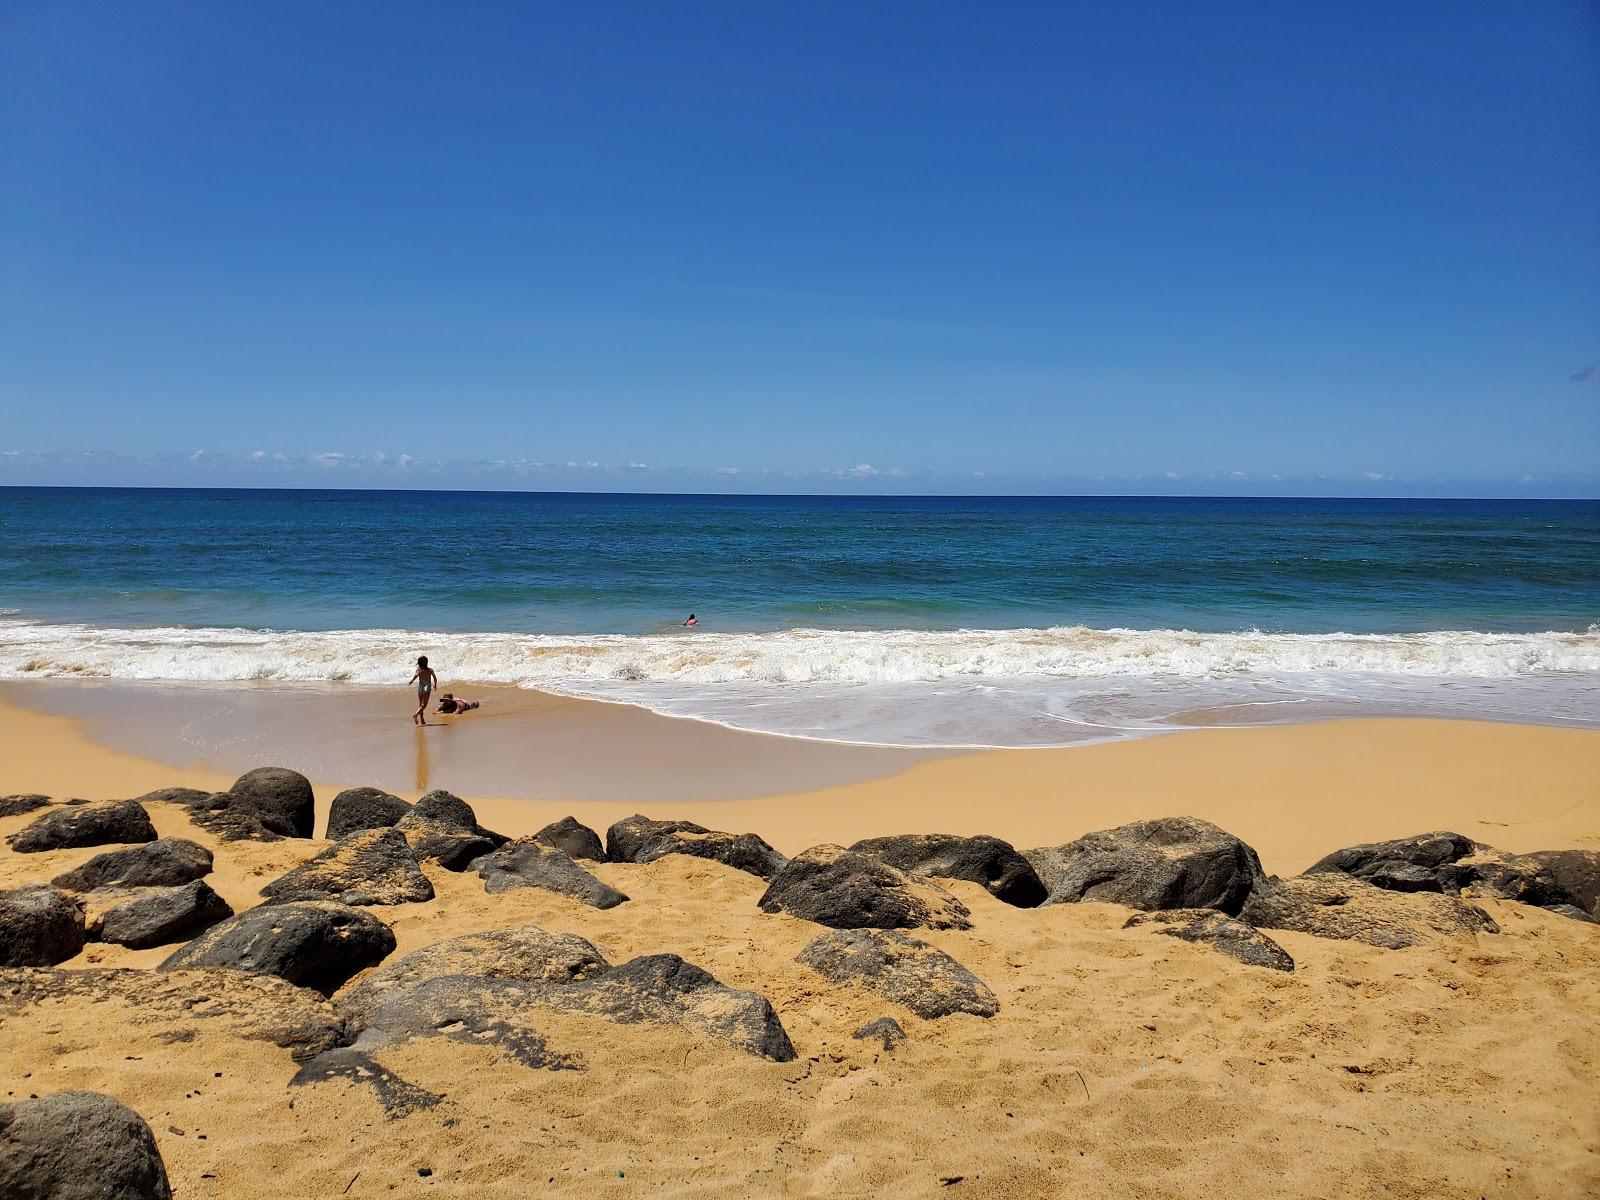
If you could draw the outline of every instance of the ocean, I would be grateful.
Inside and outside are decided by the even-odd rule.
[[[788,735],[899,745],[1043,745],[1136,736],[1201,725],[1263,723],[1341,715],[1438,715],[1600,726],[1600,501],[1506,501],[1150,498],[739,497],[492,493],[0,488],[0,678],[67,677],[308,686],[403,685],[418,653],[430,655],[446,686],[502,683],[643,705],[660,712]]]

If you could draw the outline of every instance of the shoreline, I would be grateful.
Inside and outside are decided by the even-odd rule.
[[[1600,731],[1397,717],[1186,731],[1160,737],[1076,746],[936,754],[913,751],[845,753],[849,747],[726,730],[613,705],[561,700],[474,724],[480,713],[434,730],[395,728],[404,715],[326,717],[328,710],[271,693],[252,737],[211,755],[175,756],[180,726],[165,701],[141,693],[142,714],[130,716],[126,691],[95,684],[48,689],[57,696],[98,697],[99,710],[74,712],[30,685],[0,684],[0,748],[7,764],[2,790],[113,799],[178,784],[220,791],[250,767],[271,764],[301,768],[309,752],[328,768],[311,770],[320,809],[344,786],[379,786],[410,799],[439,786],[468,799],[492,828],[518,836],[569,814],[599,829],[638,810],[737,831],[755,830],[788,854],[813,844],[908,832],[989,833],[1022,846],[1053,844],[1134,820],[1181,814],[1209,819],[1257,846],[1269,871],[1294,874],[1334,847],[1446,828],[1511,851],[1600,847]],[[473,786],[488,769],[520,768],[517,787]],[[562,747],[560,762],[540,758],[540,745]],[[428,748],[426,776],[417,774],[417,745]],[[229,703],[207,691],[207,708]]]

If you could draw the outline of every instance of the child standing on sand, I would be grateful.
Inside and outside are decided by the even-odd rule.
[[[428,666],[428,658],[424,655],[417,658],[417,668],[410,682],[417,685],[418,706],[412,717],[415,724],[426,725],[425,712],[430,695],[436,687],[438,682],[436,673]]]

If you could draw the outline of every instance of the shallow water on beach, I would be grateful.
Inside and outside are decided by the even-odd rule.
[[[1135,499],[694,497],[543,494],[1,489],[0,508],[0,676],[387,684],[404,680],[417,653],[429,653],[447,681],[493,682],[628,702],[745,728],[838,740],[916,745],[1032,745],[1133,736],[1199,724],[1262,723],[1335,715],[1406,713],[1600,725],[1600,502]],[[691,609],[702,619],[695,631],[678,626]]]

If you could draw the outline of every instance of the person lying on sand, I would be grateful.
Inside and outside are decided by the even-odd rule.
[[[479,701],[457,698],[449,693],[442,693],[439,698],[436,708],[437,713],[448,715],[464,713],[481,707]]]

